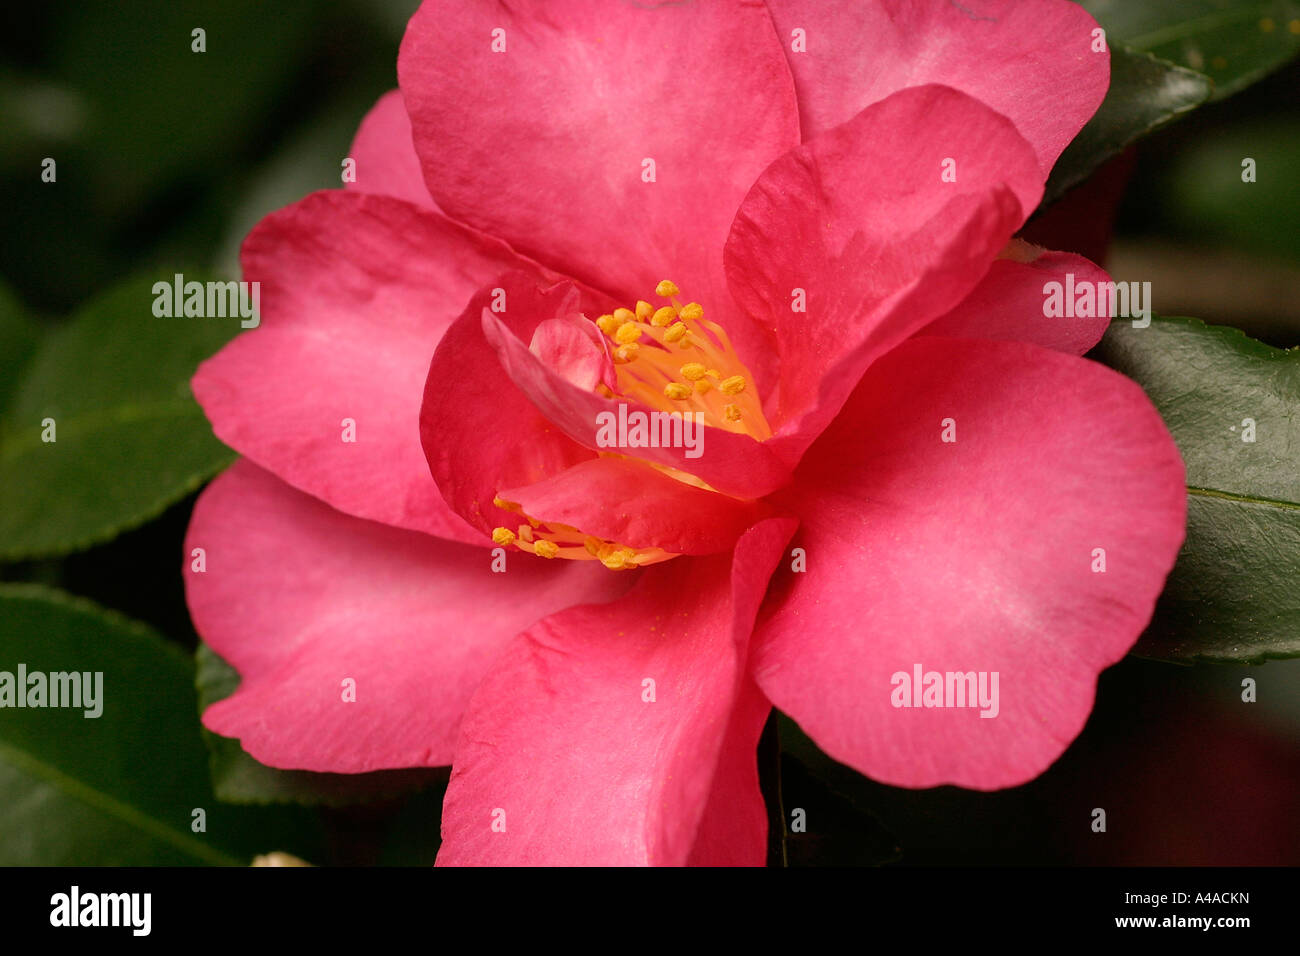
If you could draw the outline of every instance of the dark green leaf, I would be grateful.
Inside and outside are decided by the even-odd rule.
[[[199,362],[219,349],[241,327],[239,318],[160,318],[153,316],[153,282],[172,279],[163,276],[131,280],[91,302],[67,324],[46,335],[24,370],[4,412],[0,434],[0,487],[5,487],[6,505],[0,515],[0,561],[64,553],[100,543],[159,514],[233,460],[234,455],[216,439],[190,391],[189,380]],[[53,418],[55,442],[43,441],[44,420]]]
[[[311,805],[337,806],[379,800],[431,786],[447,776],[442,770],[420,768],[392,770],[361,774],[322,773],[273,769],[260,763],[244,751],[237,740],[216,735],[204,730],[209,749],[213,786],[219,799],[230,802],[263,804],[289,802]],[[204,709],[234,692],[240,681],[238,673],[205,643],[197,652],[197,681],[200,707]]]
[[[1211,84],[1205,76],[1149,55],[1114,46],[1111,50],[1111,81],[1107,95],[1098,111],[1058,159],[1047,184],[1043,205],[1049,203],[1083,180],[1099,165],[1142,136],[1206,101],[1211,92]]]
[[[1169,660],[1251,661],[1300,656],[1300,441],[1300,349],[1282,351],[1252,340],[1236,329],[1208,326],[1196,319],[1156,317],[1146,329],[1134,328],[1129,320],[1113,322],[1095,356],[1142,385],[1164,418],[1186,462],[1189,499],[1187,540],[1156,609],[1154,622],[1135,650],[1139,655]]]
[[[1121,0],[1080,0],[1106,30],[1109,43],[1147,52],[1207,75],[1214,81],[1213,99],[1221,99],[1244,88],[1286,62],[1300,50],[1300,2],[1292,0]]]
[[[209,788],[204,749],[198,734],[192,667],[186,656],[142,625],[60,592],[31,585],[0,584],[0,670],[16,675],[20,663],[29,674],[62,672],[101,673],[100,717],[87,717],[83,707],[3,708],[0,717],[0,865],[129,865],[246,864],[258,853],[281,849],[312,860],[321,858],[321,834],[313,815],[288,808],[256,811],[220,805]],[[205,811],[204,832],[194,832],[195,810]]]
[[[28,315],[10,289],[0,285],[0,410],[4,409],[17,386],[17,381],[22,370],[35,352],[40,342],[41,329]],[[0,441],[3,434],[4,423],[0,419]]]

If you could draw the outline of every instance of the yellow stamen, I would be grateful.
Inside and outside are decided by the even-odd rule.
[[[670,297],[679,295],[680,291],[676,284],[669,280],[665,279],[658,283],[655,290],[657,295],[665,297]]]
[[[740,409],[734,404],[726,404],[723,410],[724,416],[728,421],[735,422],[741,421],[742,417]]]
[[[740,375],[734,375],[720,382],[718,386],[721,391],[728,395],[734,395],[738,394],[744,390],[746,383],[744,377]]]
[[[704,378],[706,374],[706,370],[705,366],[699,363],[687,363],[680,368],[680,372],[683,377],[691,381],[698,381]]]
[[[613,314],[614,318],[618,319],[621,323],[634,322],[636,318],[636,314],[626,308],[616,308]]]
[[[596,324],[601,331],[607,335],[611,335],[622,323],[611,314],[603,314],[596,320]]]
[[[665,386],[663,391],[665,396],[675,401],[679,401],[684,400],[690,397],[692,391],[690,387],[682,383],[672,382]]]
[[[645,321],[654,313],[654,308],[650,303],[643,300],[637,300],[635,307],[635,313],[638,320]]]
[[[555,558],[559,552],[559,548],[554,542],[543,539],[536,541],[533,547],[534,553],[544,558],[551,559]]]
[[[658,309],[654,312],[650,320],[651,324],[657,327],[663,327],[667,326],[677,318],[677,312],[672,306],[666,306]]]
[[[508,529],[504,527],[496,527],[492,533],[492,540],[497,544],[503,546],[507,546],[515,542],[517,536]]]
[[[692,302],[682,307],[680,311],[681,318],[687,320],[696,320],[703,317],[703,307],[698,303]]]
[[[696,392],[702,395],[707,393],[713,389],[713,383],[706,378],[702,378],[694,382],[694,385]]]
[[[621,346],[614,350],[613,355],[615,363],[624,364],[634,361],[639,353],[640,347],[635,341]]]
[[[670,343],[679,341],[688,331],[687,326],[680,322],[677,322],[666,330],[664,337],[665,341]]]
[[[629,321],[619,327],[614,334],[614,338],[620,345],[625,345],[633,343],[642,337],[642,328],[633,321]]]

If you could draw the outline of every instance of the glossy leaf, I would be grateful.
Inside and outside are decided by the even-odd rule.
[[[1140,383],[1161,412],[1186,463],[1189,500],[1187,538],[1148,631],[1135,650],[1139,655],[1170,660],[1252,661],[1300,656],[1300,393],[1300,349],[1280,350],[1251,339],[1237,329],[1209,326],[1194,318],[1154,318],[1149,328],[1133,328],[1130,320],[1114,321],[1094,356]]]
[[[1111,50],[1111,82],[1106,98],[1094,116],[1059,158],[1049,179],[1043,201],[1046,205],[1083,180],[1098,166],[1141,137],[1205,102],[1210,95],[1212,83],[1203,75],[1149,55],[1114,46]]]
[[[190,391],[189,380],[199,362],[219,349],[240,327],[240,318],[160,318],[153,315],[153,282],[173,280],[167,275],[130,280],[91,302],[66,324],[46,334],[17,379],[0,426],[0,487],[5,488],[5,508],[0,513],[0,561],[59,554],[98,544],[159,514],[233,460],[234,454],[217,440]],[[48,420],[53,420],[53,441],[46,441]]]
[[[1208,75],[1214,82],[1212,98],[1218,100],[1231,95],[1266,75],[1300,52],[1300,2],[1293,0],[1110,0],[1080,0],[1106,30],[1109,43],[1153,54],[1163,59]]]
[[[95,699],[99,716],[88,716],[85,697],[77,707],[51,707],[53,682],[47,678],[46,706],[17,708],[3,693],[4,674],[0,679],[0,771],[0,865],[246,865],[257,853],[280,850],[318,861],[323,853],[321,833],[313,815],[284,808],[256,811],[222,806],[208,785],[204,748],[196,725],[192,667],[184,654],[142,625],[61,592],[30,585],[0,584],[0,670],[16,677],[20,663],[29,675],[58,673],[101,674]]]

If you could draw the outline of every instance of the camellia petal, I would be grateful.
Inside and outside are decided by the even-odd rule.
[[[1108,314],[1076,316],[1072,307],[1067,315],[1047,315],[1052,283],[1059,284],[1059,305],[1071,290],[1093,289],[1094,300],[1098,289],[1111,280],[1105,271],[1084,257],[1070,253],[1046,251],[1017,240],[992,265],[977,287],[953,310],[926,326],[917,334],[959,338],[982,338],[1027,342],[1081,356],[1099,342],[1111,319]],[[1069,294],[1071,304],[1078,296]]]
[[[733,2],[652,7],[587,0],[508,5],[469,2],[424,4],[411,20],[397,67],[428,184],[442,208],[556,269],[621,298],[636,297],[669,273],[696,298],[722,288],[719,253],[734,211],[761,169],[799,140],[793,82],[766,10],[760,4]]]
[[[730,498],[678,480],[643,462],[620,457],[602,457],[581,463],[538,484],[499,492],[502,498],[519,505],[526,514],[541,521],[556,522],[575,527],[591,535],[635,548],[659,548],[670,553],[705,554],[730,551],[740,534],[767,514],[762,503]]]
[[[354,179],[344,178],[344,188],[402,199],[432,210],[438,209],[424,184],[422,170],[412,142],[411,127],[400,90],[393,90],[381,97],[362,121],[347,157],[354,162]]]
[[[624,598],[605,605],[570,608],[527,629],[507,648],[475,694],[463,726],[444,809],[439,865],[682,865],[691,860],[715,785],[738,797],[745,820],[731,831],[747,838],[745,845],[703,847],[697,859],[713,862],[761,863],[766,826],[756,818],[758,776],[740,773],[727,746],[742,729],[755,743],[755,702],[746,684],[745,657],[753,617],[772,571],[794,527],[787,519],[773,519],[755,526],[738,542],[734,555],[679,559],[643,570],[635,587]],[[742,728],[732,724],[738,701],[747,705]]]
[[[198,368],[192,389],[221,440],[286,481],[349,514],[467,542],[481,542],[481,538],[445,505],[430,477],[419,439],[420,402],[431,356],[444,331],[478,287],[507,269],[537,269],[502,245],[434,213],[393,198],[337,190],[315,194],[263,220],[243,244],[244,279],[260,283],[261,325],[246,331]]]
[[[1007,116],[1034,147],[1044,180],[1062,151],[1100,106],[1109,85],[1109,52],[1099,26],[1080,5],[1063,0],[877,0],[872,2],[826,3],[821,0],[767,0],[795,77],[804,139],[808,141],[847,120],[863,108],[903,88],[935,83],[959,89]]]
[[[721,249],[740,200],[763,168],[800,140],[793,82],[766,8],[757,3],[728,0],[696,4],[643,4],[574,0],[509,5],[466,1],[423,4],[409,25],[399,56],[398,72],[429,190],[447,214],[503,239],[528,256],[629,303],[667,275],[725,325],[764,384],[766,353],[757,348],[746,318],[730,306],[722,266]]]
[[[1018,785],[1042,772],[1080,731],[1092,706],[1097,673],[1124,656],[1146,624],[1184,536],[1184,466],[1160,417],[1137,384],[1095,363],[1023,343],[916,337],[873,365],[841,415],[803,459],[789,503],[803,522],[795,544],[806,550],[807,573],[779,573],[755,633],[755,678],[774,705],[794,718],[829,755],[884,783],[912,787],[954,784],[983,790]]]
[[[234,738],[258,761],[279,768],[350,773],[381,769],[450,764],[460,716],[491,661],[517,632],[548,614],[575,603],[610,600],[626,590],[631,576],[612,574],[598,565],[511,558],[507,573],[492,572],[490,551],[349,517],[296,490],[242,459],[201,494],[186,539],[186,555],[203,548],[204,571],[187,561],[184,584],[197,632],[242,675],[237,693],[209,707],[202,720],[211,731]]]
[[[483,333],[483,315],[497,305],[507,334],[531,343],[538,328],[580,306],[581,294],[572,283],[548,282],[529,272],[502,275],[476,294],[439,343],[428,369],[419,427],[429,469],[447,504],[482,533],[476,540],[481,543],[501,521],[493,502],[501,488],[536,483],[596,455],[557,429],[502,370],[495,351]],[[554,370],[555,378],[579,392],[586,393]]]
[[[976,284],[1042,194],[1042,180],[1032,151],[1008,120],[962,93],[944,87],[932,86],[904,90],[866,109],[850,121],[785,155],[764,172],[739,210],[724,253],[734,298],[772,334],[781,363],[775,399],[764,401],[777,435],[768,443],[783,460],[793,463],[829,422],[872,360],[959,303]]]

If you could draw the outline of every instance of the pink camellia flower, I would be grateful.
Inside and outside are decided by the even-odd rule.
[[[773,704],[796,720],[829,755],[880,781],[905,787],[1017,785],[1041,773],[1082,729],[1100,671],[1122,657],[1145,625],[1183,537],[1182,460],[1156,412],[1135,383],[1080,357],[1102,334],[1107,318],[1044,318],[1045,282],[1107,280],[1088,260],[1015,241],[1058,155],[1104,98],[1109,61],[1084,10],[1062,0],[615,4],[588,0],[528,4],[426,3],[410,22],[398,62],[399,86],[367,115],[354,142],[355,185],[312,195],[264,220],[243,244],[244,278],[262,283],[263,321],[199,368],[193,388],[219,436],[244,456],[201,495],[186,544],[207,549],[207,572],[187,574],[188,601],[199,633],[243,675],[238,693],[206,710],[203,722],[269,766],[343,772],[451,764],[439,863],[759,864],[767,824],[756,775],[755,743]]]

